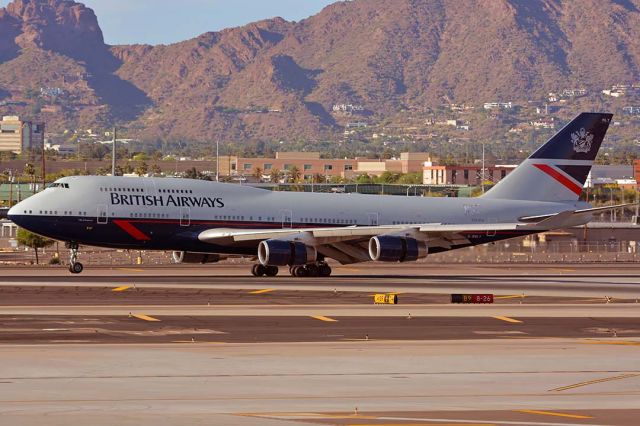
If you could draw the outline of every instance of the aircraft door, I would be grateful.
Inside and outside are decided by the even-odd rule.
[[[379,213],[368,213],[368,225],[371,226],[378,226],[379,222]]]
[[[180,210],[180,226],[186,227],[190,226],[191,217],[190,216],[190,208],[188,207],[181,207]]]
[[[491,237],[492,237],[496,236],[496,232],[497,233],[495,229],[491,230],[487,230],[486,232],[486,236]],[[488,223],[491,224],[499,223],[498,222],[498,218],[496,217],[489,217],[488,219]]]
[[[108,222],[108,209],[107,205],[98,205],[97,208],[97,223],[100,224],[107,224]]]
[[[282,213],[282,228],[285,229],[291,229],[292,227],[292,211],[290,210],[283,210]]]

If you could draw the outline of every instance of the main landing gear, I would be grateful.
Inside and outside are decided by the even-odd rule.
[[[291,266],[289,269],[290,274],[295,277],[328,277],[331,275],[332,271],[329,265],[326,262],[322,261],[306,265],[299,265]],[[276,266],[265,266],[261,264],[254,264],[251,271],[252,275],[258,277],[266,276],[269,277],[275,277],[278,273],[280,269]]]
[[[251,271],[253,276],[259,277],[264,276],[271,277],[275,277],[278,273],[280,269],[276,266],[265,266],[261,264],[254,264]]]
[[[325,262],[317,262],[317,263],[305,265],[298,265],[290,267],[290,274],[295,277],[329,277],[332,271],[329,265]]]
[[[76,243],[70,242],[72,243],[68,243],[68,247],[70,250],[70,258],[69,271],[74,274],[80,274],[83,270],[83,264],[77,261],[78,251],[79,245]]]

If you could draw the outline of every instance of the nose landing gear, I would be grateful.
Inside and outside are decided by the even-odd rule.
[[[80,274],[83,270],[83,264],[77,261],[79,244],[72,242],[67,244],[70,251],[70,258],[69,271],[73,274]]]

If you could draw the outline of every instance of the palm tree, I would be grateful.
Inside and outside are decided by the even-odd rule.
[[[35,168],[33,164],[31,163],[26,163],[24,169],[24,174],[28,175],[32,184],[35,183]]]
[[[271,182],[275,183],[279,183],[280,177],[281,177],[281,173],[279,169],[272,169],[271,173],[270,174],[270,178]]]
[[[254,170],[254,177],[260,182],[262,181],[262,177],[263,171],[260,167],[256,167]]]
[[[326,181],[326,180],[325,176],[319,173],[316,173],[313,177],[313,183],[325,183]]]
[[[297,166],[292,166],[289,170],[289,178],[291,183],[296,183],[300,180],[301,176],[301,173]]]

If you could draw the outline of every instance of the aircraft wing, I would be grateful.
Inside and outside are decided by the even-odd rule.
[[[213,229],[204,231],[198,235],[199,241],[216,244],[227,244],[276,239],[300,242],[316,248],[319,252],[344,264],[361,262],[370,260],[368,252],[369,238],[380,235],[390,235],[408,237],[427,242],[429,247],[439,252],[462,246],[471,245],[473,240],[494,236],[498,233],[510,235],[508,238],[539,232],[584,224],[586,215],[591,213],[592,209],[579,211],[569,210],[552,215],[539,216],[536,221],[525,223],[450,224],[434,223],[367,226],[328,227],[320,228],[288,228],[271,230],[259,229]]]

